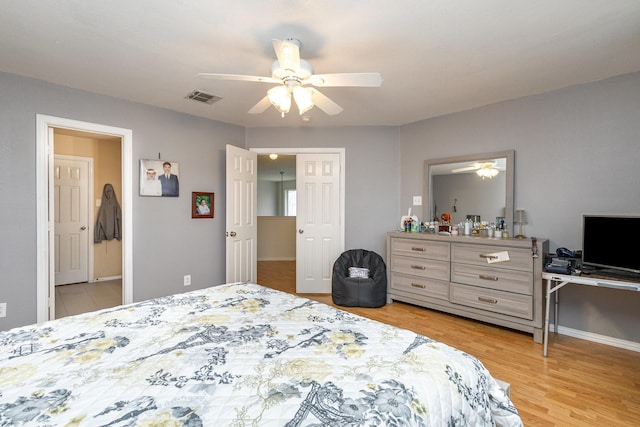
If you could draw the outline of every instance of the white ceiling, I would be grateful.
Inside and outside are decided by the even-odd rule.
[[[246,127],[267,126],[304,126],[401,125],[436,116],[640,70],[640,0],[321,0],[108,0],[4,0],[0,2],[0,70]],[[283,120],[272,106],[263,114],[251,115],[246,112],[273,86],[265,83],[202,80],[194,76],[200,72],[269,76],[274,56],[271,39],[297,38],[302,41],[301,57],[311,63],[316,73],[379,72],[385,80],[380,88],[321,88],[322,92],[344,108],[344,112],[332,117],[315,108],[308,113],[311,120],[304,123],[294,109]],[[210,106],[184,98],[195,88],[224,98]]]

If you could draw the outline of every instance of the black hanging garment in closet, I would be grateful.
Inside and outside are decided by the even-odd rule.
[[[114,239],[121,240],[121,209],[116,197],[115,191],[112,185],[108,183],[104,185],[101,204],[98,214],[94,232],[94,242],[99,243],[104,240],[108,241]]]

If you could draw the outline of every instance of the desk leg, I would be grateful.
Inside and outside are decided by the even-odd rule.
[[[559,288],[554,294],[554,331],[556,335],[558,333],[559,315]]]
[[[543,334],[544,332],[543,341],[543,356],[547,358],[548,348],[549,322],[550,306],[550,300],[551,280],[547,279],[546,282],[546,309],[544,329]]]

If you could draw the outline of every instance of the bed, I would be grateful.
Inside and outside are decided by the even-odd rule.
[[[235,283],[164,297],[0,332],[0,425],[77,426],[429,426],[522,426],[521,420],[511,400],[477,358],[456,349],[412,332],[371,320],[310,300],[250,283]]]

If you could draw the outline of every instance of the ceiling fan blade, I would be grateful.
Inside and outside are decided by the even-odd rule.
[[[480,169],[496,169],[496,168],[500,170],[497,163],[493,161],[487,160],[488,161],[476,162],[473,163],[468,166],[455,169],[452,169],[451,172],[454,173],[470,171],[474,171]]]
[[[300,64],[299,43],[295,40],[281,40],[273,39],[272,42],[277,58],[281,68],[291,70],[297,73],[300,68]]]
[[[281,80],[276,80],[271,77],[243,75],[229,74],[203,73],[197,73],[196,77],[207,79],[218,80],[224,80],[245,81],[252,82],[275,83],[281,83]]]
[[[473,171],[481,168],[479,167],[481,166],[468,166],[466,167],[465,167],[454,169],[451,170],[452,173],[457,173],[462,172]]]
[[[335,73],[331,74],[317,74],[313,75],[304,82],[320,87],[343,87],[347,86],[360,87],[377,87],[381,86],[383,80],[379,73]]]
[[[327,114],[331,116],[336,115],[343,111],[343,108],[341,107],[325,95],[313,88],[309,88],[312,92],[312,98],[314,105],[319,108]]]
[[[271,106],[271,103],[268,97],[269,96],[265,96],[248,111],[249,114],[258,114],[262,113],[268,108]]]
[[[466,168],[460,168],[451,170],[452,173],[456,173],[472,171],[476,170],[479,168],[468,167]]]

